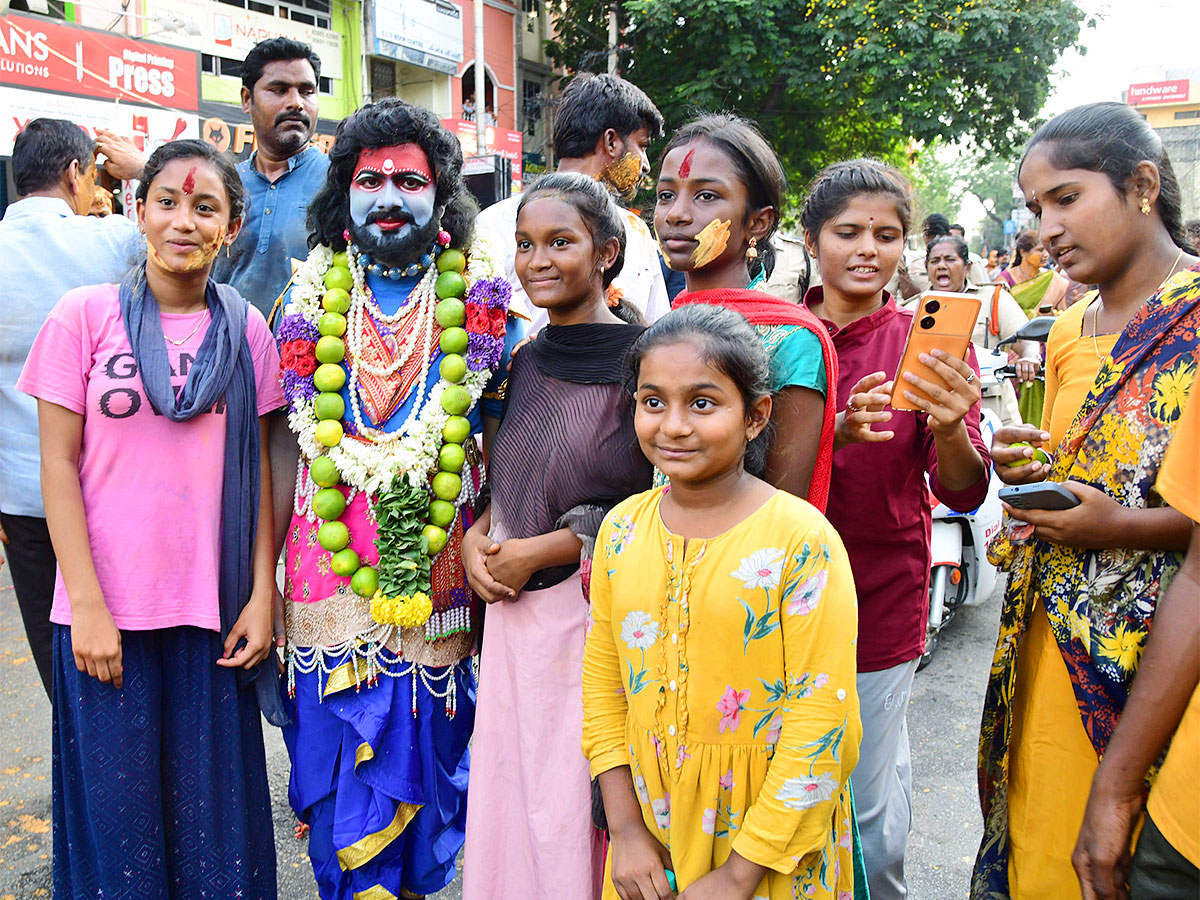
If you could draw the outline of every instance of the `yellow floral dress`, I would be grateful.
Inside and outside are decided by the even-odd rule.
[[[585,651],[583,749],[594,775],[629,764],[647,828],[669,849],[680,890],[725,862],[732,850],[770,870],[756,889],[755,898],[851,898],[854,890],[849,777],[857,761],[861,727],[855,683],[856,597],[848,558],[838,534],[811,505],[781,490],[741,523],[716,538],[687,540],[666,530],[658,513],[663,489],[654,489],[624,501],[609,514],[598,536],[591,580],[592,624]],[[603,896],[617,897],[610,880]]]

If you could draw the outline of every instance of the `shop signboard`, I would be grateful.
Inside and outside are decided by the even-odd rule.
[[[1174,103],[1183,103],[1189,101],[1190,83],[1188,79],[1178,79],[1165,81],[1131,84],[1128,89],[1127,96],[1128,105],[1141,106]]]
[[[254,132],[250,117],[237,105],[202,100],[200,104],[200,115],[199,136],[222,152],[228,152],[239,160],[246,159],[254,149]],[[332,146],[338,123],[318,118],[317,128],[311,143],[327,154]]]
[[[241,60],[260,41],[279,36],[287,37],[310,45],[321,60],[324,77],[340,78],[343,70],[343,36],[338,32],[209,0],[146,0],[146,27],[149,32],[168,25],[177,29],[163,40],[210,55]],[[193,27],[198,34],[186,32]]]
[[[195,52],[120,35],[10,13],[0,19],[0,83],[24,88],[134,103],[173,110],[197,111],[199,98],[198,58]]]
[[[516,193],[521,192],[523,155],[523,133],[487,125],[485,132],[487,146],[484,152],[498,155],[512,160],[512,192]],[[479,155],[476,122],[457,119],[444,119],[441,124],[458,137],[465,157],[474,157]]]
[[[445,0],[375,0],[373,11],[376,54],[382,55],[452,74],[457,70],[455,64],[464,60],[462,10],[458,6]]]

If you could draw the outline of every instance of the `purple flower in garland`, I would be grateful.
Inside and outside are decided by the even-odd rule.
[[[276,340],[281,344],[295,340],[303,340],[316,342],[321,336],[317,327],[300,314],[291,314],[283,317],[280,322]]]
[[[500,308],[507,310],[512,297],[512,285],[503,277],[492,277],[478,280],[472,285],[465,298],[466,303],[477,303],[492,309]]]
[[[471,333],[468,337],[467,361],[470,369],[474,371],[493,370],[499,367],[504,342],[490,335]]]
[[[284,369],[282,380],[282,390],[285,398],[293,409],[300,401],[313,399],[317,393],[312,376],[304,376],[291,369]]]

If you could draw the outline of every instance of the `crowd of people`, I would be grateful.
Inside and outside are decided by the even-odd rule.
[[[91,216],[97,146],[70,122],[38,118],[17,136],[12,167],[20,196],[0,221],[0,269],[23,276],[27,299],[0,322],[1,526],[26,631],[53,710],[53,878],[56,897],[275,898],[277,865],[261,721],[282,728],[291,763],[289,795],[324,900],[421,898],[446,887],[462,854],[464,898],[903,899],[913,783],[906,713],[928,619],[931,497],[960,513],[980,506],[992,483],[1053,482],[1076,501],[1067,509],[1015,509],[989,551],[1008,577],[980,735],[979,781],[984,830],[970,890],[972,898],[1193,898],[1200,887],[1196,755],[1200,746],[1200,489],[1197,479],[1200,403],[1188,402],[1200,355],[1200,260],[1184,234],[1179,187],[1159,139],[1135,110],[1112,102],[1080,107],[1050,120],[1027,145],[1016,175],[1039,229],[1018,237],[1010,266],[971,254],[960,226],[927,216],[923,250],[904,258],[914,215],[911,187],[899,171],[869,158],[834,163],[811,182],[800,216],[803,247],[779,241],[787,178],[772,148],[748,119],[706,114],[665,135],[663,117],[640,89],[616,76],[578,76],[565,88],[554,131],[559,169],[481,213],[464,185],[460,144],[431,111],[389,97],[346,117],[327,156],[312,148],[320,59],[305,45],[278,37],[254,47],[244,62],[242,100],[254,123],[257,149],[239,166],[201,141],[170,141],[143,160],[111,136],[105,163],[138,178],[136,220]],[[993,440],[985,440],[977,354],[922,353],[925,375],[898,371],[915,318],[909,300],[931,289],[980,297],[974,345],[990,351],[1039,313],[1058,314],[1046,344],[1012,344],[1021,398],[1009,387]],[[803,254],[805,288],[770,293],[782,250]],[[652,228],[620,204],[649,173],[656,182]],[[1089,288],[1066,307],[1070,282]]]

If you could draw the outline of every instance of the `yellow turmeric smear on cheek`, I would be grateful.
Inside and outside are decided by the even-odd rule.
[[[606,167],[602,175],[620,194],[625,195],[632,193],[641,177],[641,159],[639,155],[629,150],[618,160]]]
[[[698,243],[692,257],[694,268],[702,268],[720,257],[727,247],[730,234],[731,220],[724,220],[714,219],[695,236]]]

